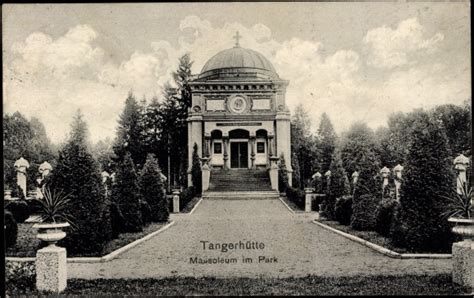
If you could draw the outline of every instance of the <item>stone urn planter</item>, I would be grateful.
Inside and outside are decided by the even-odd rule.
[[[70,227],[70,224],[66,222],[62,223],[38,223],[33,226],[33,228],[37,228],[38,230],[37,238],[45,242],[50,246],[55,246],[56,243],[66,237],[66,233],[62,229]]]
[[[453,233],[460,236],[465,240],[474,240],[474,218],[464,218],[450,217],[447,221],[453,223],[457,224],[452,228]]]

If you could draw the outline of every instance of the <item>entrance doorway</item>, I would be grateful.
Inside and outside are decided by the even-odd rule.
[[[230,155],[231,153],[231,168],[248,168],[248,142],[231,142]]]

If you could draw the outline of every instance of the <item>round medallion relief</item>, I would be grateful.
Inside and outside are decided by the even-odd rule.
[[[231,98],[230,99],[229,104],[229,108],[231,112],[237,113],[241,113],[245,111],[247,109],[248,103],[245,97],[238,95]]]
[[[193,107],[193,110],[196,112],[201,112],[201,107],[198,105],[197,105]]]

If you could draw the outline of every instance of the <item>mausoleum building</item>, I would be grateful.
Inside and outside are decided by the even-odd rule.
[[[282,154],[285,158],[290,184],[291,182],[290,113],[285,101],[286,90],[289,81],[281,79],[270,62],[259,52],[241,47],[238,41],[239,36],[237,32],[236,38],[237,42],[233,48],[221,51],[208,60],[202,69],[201,73],[193,78],[190,83],[192,98],[192,105],[189,113],[188,122],[189,174],[192,167],[192,152],[194,144],[197,144],[199,156],[210,169],[210,175],[217,171],[229,171],[246,169],[251,170],[269,170],[273,162],[276,162]],[[189,185],[191,180],[189,175]]]

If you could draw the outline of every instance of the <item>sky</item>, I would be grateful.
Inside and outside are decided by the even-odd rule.
[[[470,18],[470,4],[466,2],[302,2],[298,3],[167,3],[125,4],[11,4],[2,6],[3,70],[3,113],[20,112],[28,117],[36,117],[45,125],[49,138],[56,143],[65,141],[74,113],[80,108],[89,126],[92,142],[115,136],[118,118],[130,89],[140,99],[144,97],[148,100],[161,94],[161,87],[168,82],[180,56],[189,52],[193,61],[193,74],[198,74],[207,60],[220,51],[234,46],[234,33],[239,30],[241,46],[261,52],[271,61],[281,78],[289,81],[286,100],[290,110],[302,103],[312,120],[313,130],[317,129],[321,113],[327,112],[338,134],[348,129],[354,121],[363,121],[375,129],[386,124],[388,114],[399,111],[408,112],[416,108],[427,108],[446,103],[461,104],[471,98]]]

